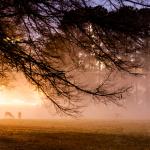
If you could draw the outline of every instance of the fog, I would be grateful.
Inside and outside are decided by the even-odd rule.
[[[45,106],[42,100],[42,97],[33,86],[31,86],[23,76],[19,74],[20,75],[16,75],[16,81],[15,79],[9,88],[5,87],[1,87],[0,92],[0,117],[1,119],[5,118],[5,112],[11,112],[14,116],[16,119],[19,111],[22,113],[22,118],[25,119],[56,119],[69,118],[65,116],[60,116],[56,114],[53,108],[49,106],[48,108]],[[141,76],[143,77],[139,77],[132,79],[133,89],[129,96],[127,94],[125,101],[124,99],[124,103],[123,107],[120,107],[113,104],[103,105],[105,104],[97,104],[89,103],[89,105],[81,110],[83,112],[82,113],[79,118],[83,119],[106,119],[115,120],[124,119],[139,120],[144,119],[142,120],[150,119],[150,109],[149,93],[150,95],[149,88],[149,76]]]

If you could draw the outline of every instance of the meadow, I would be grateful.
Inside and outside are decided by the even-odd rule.
[[[120,121],[118,120],[108,121],[100,120],[102,121],[95,120],[92,121],[86,120],[31,120],[0,120],[0,150],[150,150],[150,121]]]

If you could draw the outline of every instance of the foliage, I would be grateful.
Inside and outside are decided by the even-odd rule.
[[[128,87],[121,87],[115,86],[111,87],[110,79],[114,72],[124,72],[136,75],[135,68],[141,68],[141,61],[138,57],[132,62],[130,57],[137,50],[141,52],[143,48],[145,39],[149,37],[150,18],[149,15],[149,6],[141,5],[145,7],[140,9],[127,6],[121,0],[122,4],[118,3],[121,6],[116,10],[109,11],[102,6],[98,6],[94,7],[91,3],[93,1],[59,0],[1,0],[0,9],[0,38],[1,76],[5,77],[13,71],[17,71],[22,72],[29,81],[43,93],[44,93],[47,99],[50,100],[57,110],[70,115],[77,113],[85,94],[93,97],[95,101],[106,103],[112,102],[119,105],[119,103],[123,96],[129,89]],[[94,62],[103,63],[105,66],[105,76],[99,84],[92,85],[88,85],[88,80],[83,84],[77,77],[84,72],[87,77],[89,72],[82,70],[87,63],[90,68],[91,62],[90,64],[87,60],[81,69],[81,57],[79,57],[80,52],[85,55],[86,53],[86,60],[90,59]],[[110,5],[114,4],[112,1]],[[93,74],[93,81],[95,77]]]

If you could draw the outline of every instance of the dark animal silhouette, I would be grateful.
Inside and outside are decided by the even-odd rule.
[[[22,117],[22,113],[20,112],[18,112],[18,119],[21,119]]]
[[[15,118],[13,114],[10,112],[5,112],[5,118],[15,119],[13,118]]]

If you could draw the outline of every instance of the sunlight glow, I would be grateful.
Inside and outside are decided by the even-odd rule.
[[[17,99],[9,100],[11,101],[4,99],[0,98],[0,105],[14,106],[36,106],[40,104],[35,102],[34,103],[32,102],[27,102]]]
[[[17,95],[13,95],[13,96],[9,93],[10,92],[6,90],[4,86],[3,88],[1,85],[0,90],[0,106],[37,106],[41,105],[41,102],[40,97],[37,92],[33,92],[34,101],[32,98],[29,102],[29,99],[28,101],[21,98],[23,97]]]

